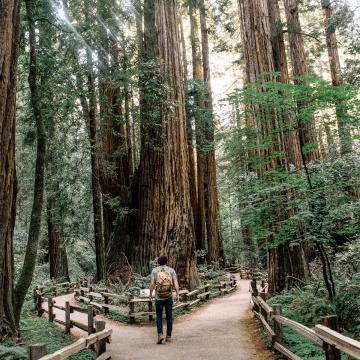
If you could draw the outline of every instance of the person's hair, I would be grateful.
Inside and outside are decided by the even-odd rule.
[[[164,265],[166,264],[168,260],[166,255],[160,255],[158,258],[158,264],[160,265]]]

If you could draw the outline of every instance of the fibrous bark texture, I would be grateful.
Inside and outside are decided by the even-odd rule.
[[[17,75],[18,51],[20,28],[20,0],[0,0],[0,6],[0,95],[0,198],[0,340],[6,336],[11,336],[15,331],[14,298],[14,271],[13,238],[16,210],[16,203],[17,185],[15,163],[15,122]]]
[[[26,11],[29,27],[30,53],[30,58],[29,75],[28,80],[31,93],[31,103],[33,110],[36,123],[37,137],[37,152],[35,170],[34,195],[29,228],[28,240],[22,270],[16,285],[15,292],[15,319],[17,324],[19,324],[21,309],[25,299],[27,291],[31,284],[35,268],[37,257],[38,242],[40,231],[43,205],[44,191],[45,158],[46,154],[46,141],[47,137],[46,130],[42,116],[42,112],[37,83],[37,72],[36,37],[34,23],[32,15],[32,7],[31,0],[26,0]]]
[[[206,213],[206,223],[208,250],[208,257],[209,261],[218,261],[220,257],[223,258],[223,250],[222,241],[220,235],[219,212],[216,175],[215,148],[212,146],[209,150],[206,157],[207,164],[206,168],[207,190]],[[201,0],[200,16],[200,20],[202,40],[203,80],[207,88],[205,95],[206,98],[205,105],[210,111],[210,117],[211,117],[206,130],[207,140],[210,144],[214,144],[214,131],[213,108],[211,86],[211,77],[210,68],[209,49],[206,16],[205,1]]]
[[[275,80],[286,84],[290,84],[284,40],[284,35],[282,29],[278,0],[268,0],[269,17],[271,32],[270,38],[272,47],[272,52],[274,64],[274,71],[280,72],[280,76]],[[302,164],[298,134],[295,130],[294,120],[290,118],[289,114],[285,111],[283,114],[278,114],[283,118],[284,136],[284,146],[289,163],[294,165],[297,169],[301,168]]]
[[[243,44],[247,78],[247,83],[251,83],[256,81],[261,73],[274,71],[271,53],[270,32],[270,24],[268,20],[268,3],[264,0],[238,0],[238,4],[241,36]],[[288,242],[267,250],[268,259],[269,279],[269,292],[273,293],[286,287],[287,276],[292,276],[303,279],[306,272],[306,264],[304,260],[302,248],[299,246],[290,247]],[[267,124],[263,124],[253,116],[251,120],[259,141],[269,135],[269,131],[277,126],[273,115]],[[269,170],[286,165],[280,157],[273,157],[259,169],[259,176],[262,176],[263,172]],[[276,142],[282,145],[271,145],[268,149],[258,152],[261,158],[265,155],[270,155],[274,151],[283,151],[283,141],[279,138]],[[262,110],[260,106],[254,106],[252,110],[254,114],[260,113]],[[265,80],[275,80],[272,76],[268,75]],[[273,243],[273,238],[269,237],[266,242]],[[282,267],[279,266],[279,260],[282,264]]]
[[[190,161],[190,175],[192,204],[195,222],[195,227],[197,242],[197,250],[205,250],[206,244],[206,236],[205,199],[205,155],[202,149],[203,147],[203,136],[204,130],[202,125],[198,119],[194,118],[196,131],[197,157],[197,190],[195,186],[195,161],[193,151],[191,148],[189,149]],[[203,79],[203,76],[199,37],[199,30],[196,11],[197,8],[191,0],[189,7],[190,29],[190,34],[192,53],[192,57],[193,79]],[[191,119],[188,119],[188,133],[192,133],[192,124]],[[198,103],[197,106],[201,107],[204,103]],[[195,197],[197,193],[197,200]]]
[[[341,76],[339,55],[338,53],[336,36],[335,31],[329,31],[327,28],[327,23],[330,19],[332,15],[332,9],[331,4],[329,0],[321,0],[322,12],[325,29],[327,49],[328,51],[329,63],[331,78],[333,86],[338,86],[342,84]],[[340,101],[337,108],[336,112],[337,116],[341,153],[345,154],[352,151],[350,130],[348,129],[344,120],[346,113],[341,107],[342,102]]]
[[[166,254],[169,259],[169,265],[175,268],[184,285],[195,286],[197,274],[196,265],[194,224],[190,199],[189,170],[184,100],[183,73],[181,57],[178,17],[176,0],[146,0],[144,4],[148,16],[144,16],[145,26],[145,50],[147,54],[157,52],[163,70],[171,85],[166,100],[172,103],[182,104],[179,106],[169,106],[165,107],[163,103],[156,104],[142,101],[143,131],[141,150],[140,166],[135,174],[132,185],[130,210],[136,210],[119,220],[115,234],[113,246],[115,251],[110,251],[115,261],[120,259],[122,252],[126,255],[134,270],[143,274],[148,274],[150,270],[150,261],[162,253]],[[153,113],[156,108],[160,110],[159,118],[153,119]],[[156,33],[152,36],[151,29],[155,29]],[[158,123],[160,118],[161,126],[157,126],[155,119]],[[143,85],[142,91],[149,91]]]
[[[289,41],[293,76],[299,77],[300,76],[308,76],[307,64],[304,45],[302,35],[300,34],[301,30],[301,26],[299,17],[298,8],[296,0],[284,0],[284,5],[288,28]],[[304,144],[304,146],[311,143],[312,151],[305,153],[305,159],[307,162],[315,160],[319,158],[319,148],[316,146],[317,138],[315,130],[315,123],[314,119],[310,119],[305,122],[299,121],[299,131],[300,143]],[[306,85],[308,82],[297,79],[293,82],[297,85]],[[306,104],[298,103],[298,107],[300,112],[302,107],[306,106]]]

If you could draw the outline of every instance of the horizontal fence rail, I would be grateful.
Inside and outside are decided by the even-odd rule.
[[[302,359],[289,350],[285,348],[284,339],[284,325],[289,327],[312,342],[316,345],[324,350],[326,359],[337,360],[341,360],[341,351],[355,358],[360,360],[360,342],[340,334],[338,331],[337,316],[328,316],[322,318],[322,325],[316,325],[314,330],[294,321],[282,316],[282,309],[280,304],[273,305],[272,308],[265,302],[265,293],[258,293],[258,289],[256,281],[252,281],[250,289],[254,315],[259,319],[263,326],[265,331],[268,335],[274,349],[288,358],[294,360],[300,360]],[[268,324],[272,321],[274,330]]]
[[[110,343],[111,339],[112,329],[105,329],[105,321],[97,321],[96,324],[96,333],[90,335],[84,338],[79,339],[79,340],[72,344],[59,350],[52,354],[47,355],[47,348],[46,344],[41,344],[29,345],[28,350],[28,356],[29,360],[61,360],[66,359],[71,356],[79,352],[88,348],[91,348],[95,350],[97,356],[97,360],[103,360],[112,358],[106,351],[106,343]]]

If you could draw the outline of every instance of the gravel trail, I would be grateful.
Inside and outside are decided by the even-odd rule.
[[[238,289],[234,292],[224,297],[216,298],[209,301],[201,307],[196,308],[174,320],[172,342],[156,345],[157,335],[155,321],[132,325],[119,323],[98,315],[98,319],[107,321],[106,328],[113,328],[112,343],[106,347],[114,360],[166,360],[170,359],[181,360],[189,359],[200,360],[224,360],[232,359],[251,360],[266,360],[275,359],[274,354],[266,348],[266,340],[260,336],[260,331],[252,314],[250,305],[249,280],[241,280],[237,277]],[[66,301],[74,302],[73,293],[55,298],[57,305],[64,306]],[[71,319],[82,322],[87,324],[87,315],[76,312],[71,315]],[[87,333],[74,327],[71,332],[76,338],[87,336]],[[59,320],[64,320],[64,311],[54,308],[54,313]],[[164,321],[164,334],[166,325]]]

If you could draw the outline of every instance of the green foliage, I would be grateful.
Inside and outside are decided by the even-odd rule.
[[[65,335],[64,330],[60,328],[53,323],[49,323],[48,320],[42,317],[38,317],[28,311],[33,307],[33,303],[29,302],[25,303],[22,314],[22,319],[20,322],[21,334],[24,338],[26,346],[18,346],[13,342],[8,341],[0,346],[0,358],[2,359],[9,355],[13,355],[18,356],[17,359],[27,359],[27,346],[31,344],[42,343],[47,343],[47,353],[51,354],[73,343],[73,337],[70,335]],[[96,357],[95,353],[88,349],[69,357],[70,360],[88,360],[95,359]]]
[[[326,126],[335,126],[335,109],[341,106],[342,114],[349,129],[355,128],[359,120],[359,105],[356,88],[335,87],[307,78],[308,85],[296,85],[268,82],[259,79],[258,83],[252,85],[245,90],[238,90],[227,98],[231,105],[239,101],[252,104],[249,109],[241,113],[238,122],[244,122],[246,117],[252,117],[259,126],[267,129],[265,133],[260,133],[254,125],[236,128],[226,147],[227,152],[244,154],[242,162],[234,163],[228,172],[235,172],[239,182],[234,185],[239,202],[239,214],[241,218],[241,230],[251,226],[253,237],[259,242],[270,238],[274,239],[267,246],[272,247],[289,240],[293,246],[303,241],[322,242],[334,241],[334,231],[351,239],[359,229],[357,220],[360,208],[353,190],[358,189],[358,157],[356,152],[339,157],[337,148],[329,149],[327,158],[307,164],[307,170],[297,169],[291,164],[286,167],[286,153],[280,146],[281,133],[296,134],[313,120],[320,129]],[[340,141],[350,141],[344,134],[333,134],[333,140],[338,146]],[[319,144],[311,143],[303,148],[305,154],[312,151]],[[298,228],[308,228],[307,234],[300,238],[298,232]],[[352,148],[357,149],[357,140],[352,140]],[[271,162],[278,162],[278,167],[268,167]],[[285,111],[289,117],[285,122],[282,116]],[[298,103],[307,104],[298,109]],[[324,118],[324,113],[329,115]]]

